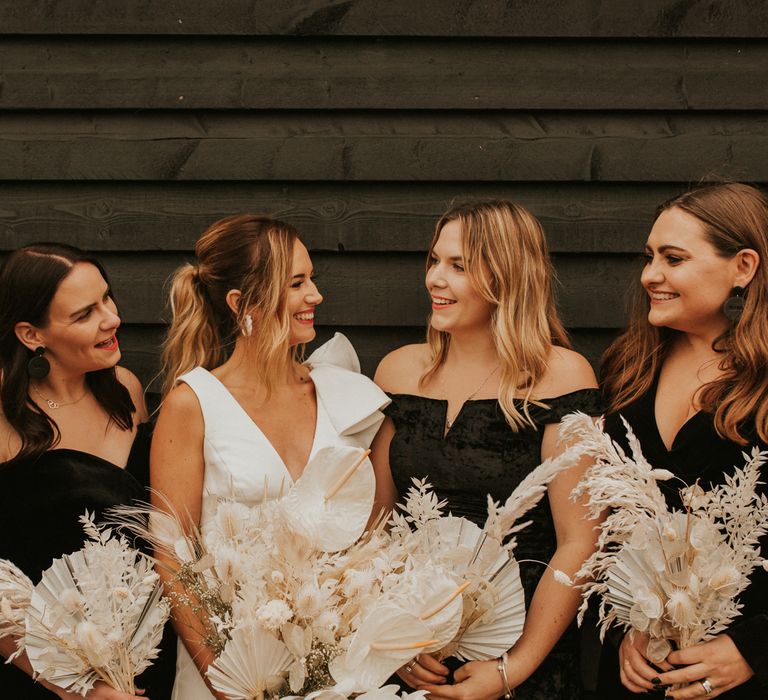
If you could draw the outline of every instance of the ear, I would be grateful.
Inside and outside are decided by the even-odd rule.
[[[754,249],[743,249],[737,253],[734,259],[736,271],[736,276],[734,280],[734,286],[740,286],[746,288],[755,276],[760,263],[760,256]]]
[[[238,313],[240,300],[242,295],[239,289],[232,289],[227,292],[225,299],[228,306],[235,315]]]
[[[27,322],[20,322],[15,325],[14,329],[16,336],[20,342],[30,350],[34,351],[37,347],[46,345],[38,328]]]

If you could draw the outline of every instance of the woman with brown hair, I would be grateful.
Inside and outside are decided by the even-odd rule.
[[[628,421],[642,446],[645,457],[654,467],[667,469],[687,483],[709,488],[722,482],[744,461],[742,453],[757,444],[764,450],[768,444],[768,272],[768,199],[755,187],[734,183],[703,186],[666,202],[659,209],[646,244],[646,259],[629,328],[605,352],[603,367],[603,388],[610,408],[605,427],[615,439],[627,446],[621,415]],[[607,643],[601,670],[602,694],[617,698],[680,683],[689,684],[668,694],[675,698],[763,698],[768,684],[768,573],[759,568],[742,598],[742,614],[730,628],[706,643],[671,653],[658,670],[645,658],[647,639],[643,634],[623,635],[618,654]],[[682,509],[678,481],[659,482],[670,506]],[[764,556],[768,555],[768,542],[762,542]]]
[[[76,248],[58,244],[35,244],[13,251],[0,268],[0,501],[0,558],[12,561],[36,583],[54,559],[82,548],[85,537],[79,518],[87,510],[98,515],[111,506],[146,498],[142,478],[148,471],[150,431],[141,386],[134,375],[117,364],[121,357],[117,335],[120,319],[104,269],[96,260]],[[70,700],[83,697],[42,681],[34,683],[27,655],[21,655],[10,665],[0,664],[0,687],[3,697],[29,700],[58,697]],[[161,700],[170,696],[173,659],[163,675],[166,653],[136,683],[149,691],[145,697]],[[135,697],[98,682],[87,695],[88,699],[119,700]],[[0,638],[0,654],[8,656],[16,650],[14,639]]]
[[[571,349],[554,304],[553,273],[540,223],[521,206],[501,200],[458,206],[440,217],[429,249],[425,282],[432,306],[426,344],[403,346],[382,360],[375,381],[393,397],[386,420],[374,443],[374,464],[381,474],[390,466],[394,481],[389,487],[404,496],[414,477],[427,477],[440,499],[447,499],[450,512],[484,525],[488,495],[502,503],[532,468],[565,448],[557,444],[558,424],[563,415],[578,410],[597,416],[602,409],[593,371],[587,361]],[[509,652],[506,667],[497,660],[467,663],[454,672],[454,685],[446,684],[449,668],[423,653],[400,670],[400,677],[410,686],[428,690],[431,697],[470,700],[492,700],[515,688],[518,698],[552,700],[581,697],[577,644],[572,623],[579,600],[578,592],[555,582],[550,569],[525,562],[520,568],[528,610],[524,632]],[[547,495],[529,515],[533,523],[518,536],[517,558],[549,561],[551,567],[574,573],[595,547],[595,533],[583,507],[568,498],[582,471],[575,468],[557,477],[549,486]]]
[[[189,514],[204,534],[220,498],[233,498],[250,505],[274,497],[300,477],[309,459],[324,446],[345,445],[367,448],[384,417],[379,410],[389,402],[385,394],[360,373],[357,358],[347,339],[338,334],[301,363],[302,346],[315,338],[314,313],[323,298],[316,287],[310,256],[292,226],[270,218],[246,214],[217,221],[200,237],[195,248],[198,264],[183,266],[174,277],[171,293],[172,321],[163,355],[166,391],[152,445],[151,484],[168,501],[156,505]],[[213,659],[189,611],[178,608],[173,612],[180,639],[174,697],[180,700],[204,700],[224,697],[211,689],[203,674]]]

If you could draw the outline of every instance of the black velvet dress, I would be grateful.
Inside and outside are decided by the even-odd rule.
[[[742,467],[744,463],[743,452],[750,452],[753,445],[765,450],[767,446],[758,440],[753,426],[745,426],[744,436],[749,440],[749,446],[743,446],[720,437],[715,430],[712,414],[700,412],[692,416],[680,429],[674,440],[670,450],[666,448],[659,433],[655,416],[655,402],[657,383],[653,383],[650,391],[619,411],[629,423],[639,440],[645,457],[654,467],[667,469],[689,484],[693,484],[699,478],[702,488],[708,489],[715,485],[724,483],[726,475],[731,474],[734,466]],[[739,599],[744,605],[740,615],[726,632],[755,672],[755,676],[747,683],[717,697],[727,700],[754,700],[768,697],[768,574],[759,566],[751,577],[751,584]],[[604,647],[600,665],[599,698],[638,698],[620,684],[617,645],[622,637],[621,633],[608,636]],[[605,429],[624,449],[628,449],[624,427],[618,414],[609,414],[606,418]],[[679,494],[680,482],[671,480],[659,483],[671,508],[683,509]],[[768,557],[768,536],[761,540],[762,556]],[[760,488],[766,493],[765,483]]]
[[[52,449],[35,461],[25,460],[20,462],[0,464],[0,558],[12,561],[36,583],[55,558],[83,547],[85,537],[78,519],[87,509],[99,515],[112,505],[129,503],[135,499],[147,500],[146,492],[151,426],[147,423],[139,425],[126,468],[121,468],[97,456],[73,449]],[[170,698],[175,671],[175,639],[168,624],[159,657],[137,680],[137,686],[147,689],[146,695],[153,700],[166,700]],[[0,697],[17,700],[49,700],[56,696],[13,665],[2,663],[0,667]]]
[[[392,403],[385,411],[393,420],[396,431],[390,447],[390,464],[399,495],[403,497],[412,484],[411,477],[428,478],[439,498],[448,500],[448,508],[453,515],[466,517],[482,527],[487,515],[487,495],[503,503],[517,485],[541,462],[541,447],[544,426],[559,422],[563,416],[576,410],[595,416],[603,412],[598,389],[586,389],[543,401],[549,408],[528,407],[537,427],[524,429],[516,433],[512,431],[495,399],[466,401],[448,434],[443,437],[447,407],[447,401],[402,394],[392,395]],[[574,623],[565,633],[547,658],[532,676],[517,688],[516,697],[521,700],[569,700],[581,697],[581,684],[578,659],[578,639]],[[517,559],[549,560],[556,550],[556,538],[547,495],[527,516],[533,522],[518,536]],[[544,569],[540,564],[523,563],[519,567],[528,605]]]

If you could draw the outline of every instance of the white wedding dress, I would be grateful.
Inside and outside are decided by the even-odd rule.
[[[204,532],[219,499],[234,497],[246,504],[258,504],[265,498],[273,498],[293,482],[284,463],[270,442],[220,381],[205,369],[198,367],[180,378],[194,391],[199,401],[205,423],[204,444],[205,467],[200,528]],[[371,381],[360,373],[359,361],[353,347],[346,337],[337,333],[333,338],[315,351],[306,361],[317,394],[317,418],[310,459],[323,447],[341,445],[368,448],[384,417],[381,411],[389,402],[389,398]],[[175,681],[172,700],[209,700],[213,698],[181,640],[179,639]]]

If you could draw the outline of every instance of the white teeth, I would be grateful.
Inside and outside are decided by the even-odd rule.
[[[295,314],[294,317],[298,320],[306,321],[309,320],[313,320],[314,318],[314,314],[312,313],[302,313],[298,314]]]
[[[676,298],[680,295],[677,294],[669,293],[653,293],[649,296],[654,300],[660,301],[669,300]]]
[[[432,300],[435,305],[447,305],[455,303],[455,302],[456,301],[452,300],[437,298],[433,298]]]

